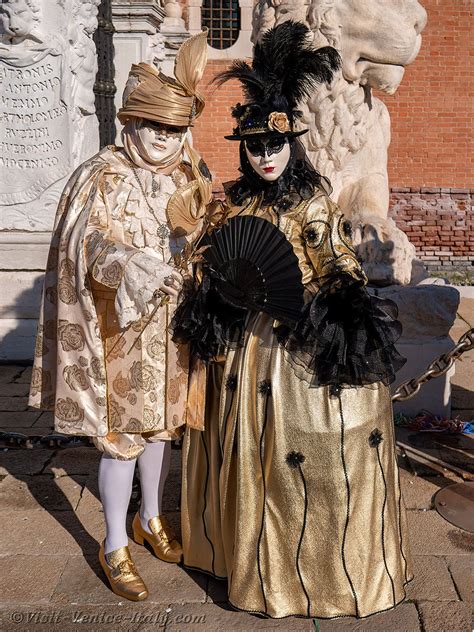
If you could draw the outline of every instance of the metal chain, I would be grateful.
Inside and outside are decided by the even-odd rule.
[[[461,336],[458,342],[452,349],[431,362],[425,371],[417,377],[407,381],[398,386],[392,397],[392,402],[405,401],[416,395],[423,384],[430,380],[445,374],[453,365],[456,360],[464,353],[474,348],[474,328],[471,328]]]
[[[0,432],[0,448],[6,449],[11,448],[24,448],[28,449],[37,448],[62,448],[77,447],[93,445],[92,440],[86,436],[69,436],[53,433],[43,436],[36,435],[30,436],[21,433],[11,432]]]
[[[0,449],[6,450],[10,448],[23,448],[27,449],[40,448],[61,449],[77,447],[85,447],[94,445],[91,437],[85,436],[68,436],[59,434],[54,432],[44,436],[36,435],[26,435],[21,433],[11,432],[0,432]],[[172,448],[179,448],[180,439],[176,439],[172,441]]]
[[[158,227],[156,233],[159,239],[160,247],[163,251],[166,245],[166,239],[170,238],[171,231],[167,223],[161,222],[156,215],[154,210],[148,199],[148,197],[146,193],[135,166],[131,163],[131,168],[137,182],[146,204],[150,212],[157,223]],[[152,177],[153,180],[153,174]]]

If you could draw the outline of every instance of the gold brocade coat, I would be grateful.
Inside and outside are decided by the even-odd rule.
[[[166,206],[177,189],[187,186],[189,173],[184,164],[169,176],[158,175],[158,192],[152,194],[151,171],[136,169],[155,212],[150,212],[125,153],[120,149],[108,147],[80,167],[71,178],[61,198],[47,266],[30,393],[30,405],[54,411],[56,430],[62,433],[95,437],[97,446],[119,458],[132,458],[144,449],[130,438],[141,433],[169,436],[186,422],[186,397],[188,377],[188,356],[185,348],[179,348],[171,341],[168,327],[174,308],[173,303],[160,307],[153,317],[137,315],[137,320],[124,330],[119,328],[115,306],[115,298],[129,261],[139,252],[145,252],[167,262],[180,253],[188,238],[170,236],[163,251],[158,248],[157,219],[166,225]],[[113,434],[128,439],[113,446],[109,439]],[[141,282],[132,276],[128,280],[132,286]],[[133,296],[129,306],[133,313]]]
[[[207,374],[203,425],[195,418],[195,428],[187,427],[183,449],[182,526],[184,564],[227,581],[229,601],[238,609],[278,618],[292,615],[325,618],[345,616],[363,617],[392,608],[405,598],[405,586],[412,577],[405,518],[395,452],[390,390],[381,382],[358,387],[348,386],[337,392],[325,386],[310,386],[311,377],[292,363],[285,348],[277,342],[272,318],[263,312],[249,314],[243,346],[228,351],[223,361],[210,363]],[[310,200],[280,216],[270,208],[261,208],[257,197],[244,207],[232,209],[232,214],[255,214],[277,224],[293,245],[309,295],[341,270],[358,279],[364,278],[354,253],[345,220],[335,204],[320,191]],[[202,372],[196,371],[191,382],[202,380]]]

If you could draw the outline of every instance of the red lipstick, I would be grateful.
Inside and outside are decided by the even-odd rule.
[[[263,170],[266,172],[264,173],[269,173],[273,172],[275,168],[273,167],[265,167]]]

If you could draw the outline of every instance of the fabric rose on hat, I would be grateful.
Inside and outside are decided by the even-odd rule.
[[[286,132],[291,131],[289,120],[287,114],[284,112],[273,112],[269,115],[268,122],[268,128],[275,131],[282,133]]]

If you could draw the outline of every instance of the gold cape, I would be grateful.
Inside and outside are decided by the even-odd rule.
[[[173,305],[161,307],[147,327],[148,316],[139,319],[123,331],[118,328],[114,300],[128,261],[139,251],[154,252],[157,240],[157,221],[148,210],[126,154],[112,147],[104,149],[78,169],[67,184],[59,205],[46,271],[30,393],[30,406],[54,411],[56,430],[63,433],[104,438],[112,432],[123,438],[131,433],[172,432],[186,421],[186,401],[188,362],[186,350],[178,348],[171,342],[168,327]],[[151,200],[162,224],[167,222],[166,207],[184,191],[187,195],[192,177],[192,167],[183,164],[171,176],[158,176],[163,188]],[[190,237],[182,235],[169,239],[168,252],[179,252]],[[133,458],[141,448],[135,445],[118,448],[116,458]],[[192,206],[196,215],[190,222],[197,225],[201,206],[197,203]],[[150,171],[139,170],[142,179],[153,177]],[[149,181],[144,190],[152,190]]]

